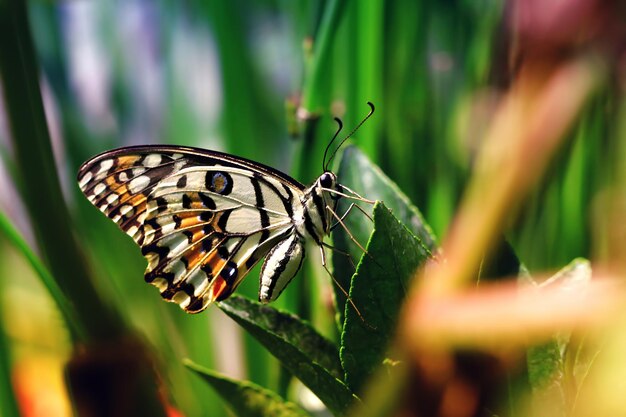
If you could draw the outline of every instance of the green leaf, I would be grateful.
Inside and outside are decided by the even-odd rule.
[[[561,332],[556,334],[548,341],[542,345],[530,347],[527,352],[527,364],[529,381],[533,391],[533,402],[544,415],[559,416],[568,415],[569,409],[568,404],[572,405],[576,395],[571,389],[578,385],[574,378],[579,374],[584,376],[591,365],[593,355],[587,356],[579,354],[583,351],[582,346],[572,346],[569,332]],[[565,292],[582,299],[585,289],[591,278],[591,270],[589,261],[579,258],[574,260],[550,278],[537,286],[539,291],[543,288],[557,286]]]
[[[299,379],[335,414],[340,415],[357,399],[344,383],[340,380],[342,372],[335,346],[316,332],[307,324],[299,320],[296,316],[279,311],[272,307],[237,296],[233,296],[219,303],[219,307],[245,329],[262,344],[280,361],[283,366]]]
[[[386,207],[392,210],[395,217],[409,229],[431,253],[436,250],[436,240],[430,228],[425,222],[420,212],[393,182],[356,147],[352,146],[345,149],[337,173],[340,184],[348,187],[366,199],[384,201]],[[354,238],[363,246],[368,240],[373,228],[371,220],[354,209],[343,221]],[[345,289],[349,288],[351,278],[354,272],[354,267],[350,259],[339,254],[335,254],[332,261],[337,281]],[[348,252],[353,260],[360,259],[363,252],[351,239],[344,229],[339,226],[333,236],[333,242],[338,251]],[[345,302],[345,296],[341,290],[335,287],[335,295],[339,313],[343,313]],[[337,210],[340,214],[344,213],[354,201],[346,198],[341,198]],[[369,213],[371,207],[364,203],[357,203]],[[342,322],[343,318],[338,319]]]
[[[184,365],[211,385],[230,406],[236,415],[240,417],[265,417],[269,416],[286,417],[310,416],[306,412],[297,405],[291,402],[286,401],[274,392],[247,381],[240,381],[232,379],[196,364],[189,360],[184,360]]]
[[[401,223],[383,203],[377,203],[374,208],[374,231],[367,247],[367,254],[362,257],[352,281],[350,297],[361,313],[362,318],[351,304],[346,305],[344,329],[341,340],[342,344],[340,351],[341,360],[345,371],[345,381],[354,392],[359,392],[365,381],[384,360],[387,348],[395,330],[398,315],[406,294],[411,277],[419,266],[432,255],[428,248]]]

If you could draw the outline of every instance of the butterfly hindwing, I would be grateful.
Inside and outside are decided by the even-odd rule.
[[[122,148],[96,156],[81,167],[78,177],[80,187],[89,200],[135,240],[148,262],[145,278],[159,289],[163,298],[176,303],[186,311],[195,313],[203,310],[213,301],[225,298],[233,291],[254,264],[266,255],[275,244],[293,231],[292,218],[292,203],[302,192],[303,186],[285,175],[253,162],[219,153],[189,148],[162,146]]]

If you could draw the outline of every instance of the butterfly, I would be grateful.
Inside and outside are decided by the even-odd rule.
[[[199,313],[213,302],[225,299],[233,292],[255,264],[265,257],[260,276],[259,301],[266,303],[276,299],[301,268],[305,255],[305,243],[309,238],[318,245],[323,255],[324,237],[330,234],[332,224],[342,221],[335,211],[340,197],[356,198],[356,193],[337,183],[337,177],[323,162],[324,172],[308,187],[285,174],[262,164],[225,153],[190,147],[163,145],[147,145],[118,148],[95,156],[80,167],[77,180],[80,188],[90,202],[111,219],[141,247],[142,254],[148,262],[144,280],[157,287],[164,300],[176,303],[186,312]]]

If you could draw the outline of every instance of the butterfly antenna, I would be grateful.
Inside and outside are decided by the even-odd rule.
[[[323,163],[322,168],[323,172],[327,171],[327,168],[328,164],[326,163],[326,159],[327,153],[332,144],[338,136],[341,131],[343,127],[343,124],[340,118],[335,117],[334,119],[337,123],[338,124],[338,128],[336,132],[331,140],[328,144],[324,152],[323,159]]]
[[[370,107],[370,111],[352,131],[343,139],[335,149],[331,155],[328,161],[325,165],[327,166],[332,161],[335,156],[337,152],[342,146],[364,123],[368,118],[370,118],[375,111],[375,107],[372,103],[368,101],[367,103]],[[324,170],[326,171],[326,167]],[[330,144],[332,141],[329,144],[330,147]]]

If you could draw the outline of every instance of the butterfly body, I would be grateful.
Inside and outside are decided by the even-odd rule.
[[[144,279],[158,288],[164,299],[176,303],[187,312],[194,313],[204,310],[211,302],[222,300],[230,295],[252,267],[260,260],[265,258],[260,277],[259,299],[263,302],[275,300],[299,270],[305,255],[305,243],[309,238],[321,246],[324,237],[329,234],[333,212],[338,198],[334,191],[341,191],[333,172],[325,172],[308,188],[285,174],[259,163],[217,152],[185,147],[156,145],[121,148],[96,156],[81,166],[78,176],[79,186],[91,202],[135,240],[148,262]]]

